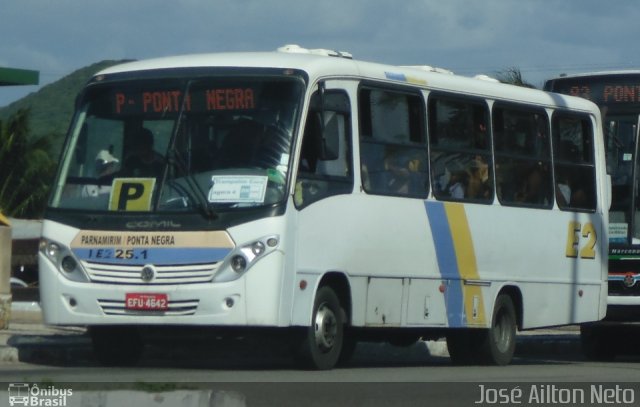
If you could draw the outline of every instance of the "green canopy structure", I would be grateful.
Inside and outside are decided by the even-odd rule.
[[[0,67],[0,86],[30,85],[39,85],[39,71],[20,69]]]

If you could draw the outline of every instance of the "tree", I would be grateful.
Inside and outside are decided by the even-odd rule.
[[[525,81],[519,68],[514,67],[510,67],[502,71],[497,72],[496,76],[500,82],[524,87],[531,88],[535,89],[537,87],[526,81]]]
[[[29,110],[21,109],[8,119],[6,123],[0,123],[0,210],[7,215],[15,217],[34,218],[41,217],[44,210],[55,170],[55,164],[50,155],[51,146],[48,137],[43,137],[33,140],[29,140]]]

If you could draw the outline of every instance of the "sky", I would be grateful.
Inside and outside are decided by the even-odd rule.
[[[493,76],[512,67],[520,69],[526,81],[540,88],[545,79],[564,73],[640,68],[640,54],[636,40],[640,37],[640,4],[635,0],[328,0],[113,0],[106,1],[75,0],[2,0],[0,11],[0,67],[31,69],[40,72],[40,86],[0,87],[0,108],[87,65],[104,60],[141,59],[172,55],[226,51],[269,51],[285,44],[296,44],[308,48],[325,48],[351,52],[355,59],[398,65],[428,65],[446,68],[462,75],[487,74]]]

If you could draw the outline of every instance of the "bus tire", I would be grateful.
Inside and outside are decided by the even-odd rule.
[[[96,359],[102,366],[117,367],[135,366],[140,359],[143,348],[143,342],[138,331],[135,327],[119,326],[94,326],[89,328],[89,333],[93,348],[93,352]]]
[[[603,327],[598,327],[590,325],[580,325],[580,338],[582,353],[588,360],[595,361],[611,361],[615,359],[616,353],[614,346],[616,346],[611,341],[609,336]]]
[[[333,289],[328,286],[323,286],[318,289],[314,303],[311,326],[306,328],[297,351],[297,359],[301,367],[318,370],[325,370],[333,368],[339,361],[342,350],[344,338],[344,313],[339,300]]]
[[[515,309],[513,302],[510,296],[505,294],[500,294],[497,298],[494,307],[493,315],[490,329],[482,331],[483,335],[479,343],[479,360],[482,364],[493,365],[506,365],[510,363],[515,352],[517,323]]]

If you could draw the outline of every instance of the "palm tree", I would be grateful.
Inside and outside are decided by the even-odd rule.
[[[29,110],[21,109],[8,119],[6,125],[0,122],[0,211],[10,216],[32,218],[41,216],[44,210],[51,183],[55,165],[50,156],[51,147],[47,137],[43,137],[35,140],[29,140]]]
[[[515,67],[510,67],[502,71],[496,73],[497,78],[500,82],[520,86],[534,89],[537,87],[524,80],[521,72],[519,68]]]

